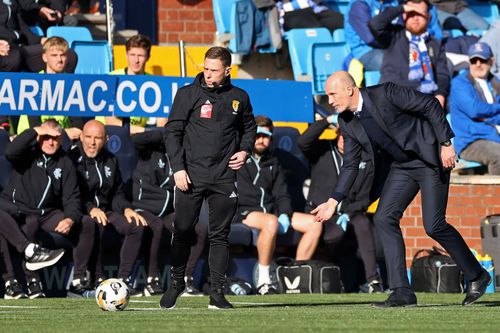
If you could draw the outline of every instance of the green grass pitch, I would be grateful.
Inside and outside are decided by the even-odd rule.
[[[124,312],[105,312],[100,310],[93,299],[69,299],[59,298],[32,300],[0,300],[0,332],[7,332],[233,332],[316,332],[320,331],[375,332],[500,332],[500,293],[484,295],[479,302],[467,307],[460,306],[464,294],[417,294],[419,306],[414,308],[384,309],[375,309],[370,306],[370,302],[383,300],[388,296],[381,294],[377,295],[357,294],[242,296],[227,297],[236,307],[232,310],[207,310],[208,297],[179,298],[176,309],[165,311],[158,308],[159,297],[133,298]]]

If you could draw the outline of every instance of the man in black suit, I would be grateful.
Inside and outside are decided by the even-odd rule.
[[[380,195],[380,201],[374,220],[379,231],[384,250],[389,278],[389,287],[393,291],[386,301],[373,304],[378,307],[415,306],[417,302],[415,294],[411,291],[406,271],[405,248],[399,222],[405,210],[421,189],[421,196],[424,228],[427,234],[443,246],[463,272],[468,283],[466,297],[462,305],[471,304],[483,295],[490,280],[488,273],[482,268],[474,257],[461,236],[445,219],[450,174],[450,170],[455,166],[456,154],[450,140],[454,135],[444,116],[444,111],[436,99],[412,89],[400,87],[391,82],[364,89],[357,88],[352,77],[348,73],[340,71],[331,75],[326,83],[325,90],[329,100],[329,104],[339,112],[339,123],[343,131],[345,143],[344,163],[335,189],[328,201],[320,205],[310,213],[316,214],[316,221],[323,222],[331,218],[338,204],[348,192],[357,176],[360,161],[369,161],[375,165],[375,176],[373,180],[370,194],[373,199]]]

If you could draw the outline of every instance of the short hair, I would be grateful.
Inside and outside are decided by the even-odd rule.
[[[274,128],[273,121],[269,118],[263,115],[259,115],[255,117],[255,119],[256,125],[262,127],[267,127],[269,128],[271,133],[272,133]]]
[[[146,50],[147,51],[147,55],[150,55],[150,53],[152,45],[150,38],[145,35],[140,34],[136,34],[138,35],[133,36],[127,40],[126,45],[126,51],[128,51],[133,48],[141,48]]]
[[[68,51],[69,47],[68,43],[64,38],[56,36],[54,36],[49,38],[44,42],[43,47],[43,51],[44,53],[48,51],[50,50],[48,49],[54,48],[58,49],[65,53]]]
[[[63,131],[63,129],[59,122],[54,118],[50,118],[46,120],[42,123],[42,125],[46,125],[57,130],[58,132],[62,133]]]
[[[205,54],[205,59],[220,59],[224,67],[228,67],[231,66],[231,54],[228,49],[223,47],[222,47],[217,46],[209,48]]]
[[[432,5],[429,0],[405,0],[404,2],[405,4],[410,2],[418,4],[418,3],[422,3],[422,2],[426,4],[427,5],[427,9],[429,12]]]

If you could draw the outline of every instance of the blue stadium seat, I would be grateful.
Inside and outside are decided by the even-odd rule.
[[[329,30],[325,28],[314,28],[310,29],[293,29],[287,32],[289,50],[292,66],[294,77],[295,80],[302,81],[307,81],[312,79],[312,72],[308,72],[308,64],[311,59],[309,57],[311,53],[309,52],[310,48],[313,43],[330,43],[333,41],[332,36]]]
[[[381,72],[379,71],[367,71],[364,73],[364,77],[365,85],[366,87],[378,84],[380,80],[381,76]]]
[[[93,39],[91,34],[88,28],[84,27],[78,27],[56,26],[52,26],[47,29],[47,37],[57,36],[66,39],[70,47],[73,47],[73,42],[78,41],[92,41]]]
[[[444,30],[443,33],[444,37],[459,37],[464,35],[462,31],[458,29],[452,29],[448,30]]]
[[[271,148],[278,159],[284,173],[288,188],[288,190],[292,200],[292,205],[295,211],[303,211],[305,206],[305,199],[303,193],[303,186],[304,182],[309,176],[309,162],[300,149],[297,144],[297,140],[300,135],[299,131],[293,127],[280,127],[274,127],[273,139]]]
[[[349,47],[345,42],[331,43],[315,43],[311,45],[309,56],[311,60],[308,64],[309,68],[308,73],[309,71],[312,75],[313,94],[317,95],[325,93],[324,86],[327,79],[330,75],[336,71],[343,69],[344,60],[348,55],[350,51]]]
[[[333,42],[345,42],[345,36],[344,29],[336,29],[333,33]]]
[[[108,74],[112,69],[112,59],[110,45],[105,41],[90,41],[86,42],[82,41],[75,41],[73,44],[73,48],[78,57],[78,62],[75,71],[76,74]]]
[[[31,32],[32,32],[36,35],[40,37],[43,37],[44,35],[44,33],[42,29],[38,26],[30,26],[30,28]]]
[[[106,125],[106,131],[108,138],[107,149],[117,157],[123,181],[126,184],[131,178],[134,170],[138,161],[138,156],[129,133],[130,130],[128,126],[122,126],[124,127]]]
[[[491,3],[487,3],[480,1],[468,1],[469,5],[469,8],[482,17],[489,23],[492,24],[496,21],[500,19],[499,9],[498,8],[496,4]]]
[[[476,29],[472,29],[467,31],[467,35],[470,36],[482,37],[486,31],[487,30]]]

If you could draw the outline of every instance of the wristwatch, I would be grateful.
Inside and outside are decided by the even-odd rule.
[[[451,140],[447,140],[443,142],[442,141],[441,145],[447,147],[451,146],[452,144]]]

